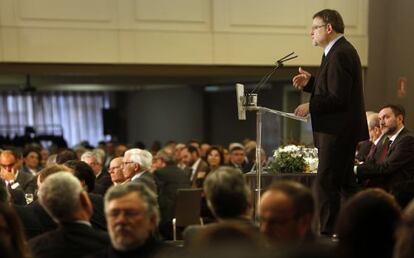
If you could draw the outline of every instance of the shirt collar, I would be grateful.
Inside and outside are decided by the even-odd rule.
[[[142,171],[134,175],[131,179],[131,181],[132,181],[140,177],[145,171]]]
[[[383,138],[384,134],[382,133],[374,142],[375,145],[377,146],[381,139]]]
[[[198,166],[201,161],[201,158],[198,158],[194,163],[192,166],[192,169],[195,170]]]
[[[340,34],[342,35],[340,35],[331,41],[329,43],[324,50],[325,57],[327,56],[330,50],[337,41],[345,35]]]
[[[404,128],[404,125],[399,131],[390,137],[389,138],[391,142],[392,140],[391,145],[392,143],[393,142],[394,142],[397,137]]]

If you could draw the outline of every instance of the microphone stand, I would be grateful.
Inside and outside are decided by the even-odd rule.
[[[256,196],[256,207],[255,220],[259,222],[259,216],[260,216],[258,208],[261,200],[261,194],[262,188],[261,181],[261,177],[263,170],[261,157],[262,143],[261,141],[262,137],[262,117],[263,113],[272,113],[281,116],[305,122],[307,121],[307,117],[301,117],[291,114],[284,112],[271,109],[264,107],[257,106],[257,93],[260,88],[267,82],[275,71],[279,68],[283,66],[283,62],[299,57],[297,55],[293,56],[294,52],[293,52],[275,62],[276,65],[273,70],[260,81],[251,92],[247,94],[243,97],[242,104],[245,110],[252,111],[256,111],[256,163],[256,190],[255,188]]]

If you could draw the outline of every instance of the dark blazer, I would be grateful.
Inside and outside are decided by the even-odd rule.
[[[365,162],[357,167],[357,177],[362,180],[371,179],[370,186],[382,187],[386,190],[390,190],[395,185],[410,180],[414,179],[414,135],[404,128],[391,145],[383,163],[378,164],[373,160]]]
[[[28,173],[22,172],[24,171],[19,171],[17,176],[15,180],[15,182],[18,182],[20,186],[24,193],[30,193],[34,194],[37,188],[37,186],[36,177]]]
[[[177,189],[182,188],[191,188],[191,184],[189,178],[185,174],[183,170],[174,165],[169,165],[165,167],[154,172],[154,176],[156,183],[158,187],[158,198],[161,217],[160,225],[159,225],[161,234],[167,238],[172,238],[172,226],[171,221],[174,217],[174,213],[176,200],[176,195]]]
[[[187,176],[191,181],[191,182],[191,186],[194,188],[198,188],[196,182],[197,177],[198,173],[203,172],[207,172],[208,170],[208,166],[207,162],[200,158],[200,161],[198,165],[195,170],[194,176],[191,180],[192,171],[192,167],[187,167],[185,168],[185,172]]]
[[[97,253],[87,257],[90,258],[149,258],[172,257],[183,257],[178,255],[177,256],[178,249],[163,242],[158,241],[151,237],[151,238],[146,241],[143,245],[135,249],[127,251],[120,251],[116,250],[111,246],[109,246]]]
[[[22,221],[26,236],[28,240],[39,235],[46,232],[56,229],[58,225],[56,224],[46,211],[40,204],[37,200],[26,206],[15,206],[17,213]],[[89,197],[92,203],[93,207],[93,213],[90,220],[92,227],[99,230],[106,231],[107,230],[106,223],[105,214],[104,216],[103,200],[102,196],[95,194],[89,193]]]
[[[150,172],[146,171],[139,175],[141,176],[131,181],[134,182],[141,182],[145,184],[155,193],[157,193],[157,186],[153,176]]]
[[[348,140],[354,143],[368,139],[368,131],[364,105],[362,79],[362,73],[360,59],[354,47],[342,36],[333,46],[319,68],[317,76],[312,78],[303,90],[312,93],[310,101],[310,109],[313,131],[317,135],[314,135],[315,145],[318,147],[319,138],[318,133],[334,135],[344,137]]]
[[[109,174],[104,168],[101,173],[96,179],[95,182],[95,188],[93,192],[97,194],[103,195],[106,193],[107,189],[113,185],[113,183]]]
[[[108,235],[102,231],[98,231],[87,225],[79,223],[65,223],[60,225],[57,229],[43,234],[34,238],[28,242],[34,258],[71,258],[75,257],[78,258],[95,253],[107,247],[110,243]]]
[[[311,116],[314,142],[318,150],[319,163],[316,187],[320,220],[320,231],[324,234],[333,234],[336,220],[341,203],[341,197],[345,199],[357,191],[356,178],[352,171],[354,163],[356,146],[358,142],[368,139],[368,128],[366,118],[363,95],[362,74],[361,65],[357,50],[342,36],[334,44],[323,60],[316,76],[311,78],[304,90],[311,93],[309,104],[309,111]]]

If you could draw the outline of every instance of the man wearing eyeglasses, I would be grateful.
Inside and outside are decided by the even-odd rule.
[[[14,193],[22,191],[26,194],[34,194],[36,189],[36,182],[35,178],[31,175],[27,173],[20,172],[20,162],[19,155],[13,151],[9,150],[5,150],[0,153],[0,179],[2,179],[12,195],[13,201],[23,205],[25,203],[20,203],[20,201],[15,198]]]
[[[126,182],[142,182],[148,186],[155,193],[157,193],[157,187],[153,175],[149,171],[151,168],[153,159],[152,154],[148,151],[137,148],[133,148],[125,152],[122,165],[123,174],[125,178]]]
[[[356,191],[356,180],[352,170],[357,142],[369,139],[364,106],[361,63],[357,51],[344,37],[344,24],[341,16],[337,11],[326,9],[316,13],[313,17],[312,27],[310,33],[313,45],[321,47],[324,51],[322,61],[315,77],[299,67],[299,74],[293,78],[293,86],[297,89],[311,93],[310,102],[299,105],[295,110],[295,114],[301,116],[311,116],[315,146],[318,148],[319,161],[317,182],[317,193],[320,218],[320,229],[322,234],[330,235],[334,234],[334,226],[340,208],[341,198],[347,198]]]
[[[155,238],[155,233],[159,219],[159,214],[157,198],[155,194],[145,185],[141,183],[130,182],[128,183],[114,186],[109,189],[105,196],[105,212],[108,224],[108,230],[111,241],[111,246],[106,248],[93,257],[163,257],[158,255],[168,246]]]

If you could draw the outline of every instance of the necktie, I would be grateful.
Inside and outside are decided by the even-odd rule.
[[[384,161],[388,153],[390,145],[393,142],[387,137],[383,144],[383,148],[382,148],[380,157],[379,159],[379,163],[385,162]]]
[[[375,151],[376,153],[377,145],[373,143],[372,144],[370,148],[370,150],[366,158],[366,160],[372,160],[374,157]]]

